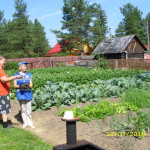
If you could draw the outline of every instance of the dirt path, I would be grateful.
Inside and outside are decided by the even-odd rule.
[[[101,132],[100,128],[96,121],[93,121],[89,123],[77,122],[77,140],[86,140],[107,150],[150,150],[150,135],[149,135],[141,140],[139,140],[129,136],[123,137],[109,137],[102,133]],[[34,124],[36,128],[34,129],[26,128],[25,130],[31,131],[33,133],[37,135],[46,141],[54,145],[65,144],[66,142],[66,125],[64,121],[61,121],[61,117],[57,116],[57,111],[56,107],[52,107],[52,109],[46,111],[38,112],[36,111],[32,113],[33,119]],[[22,125],[20,116],[19,112],[20,108],[18,102],[16,101],[11,101],[12,108],[12,112],[9,118],[11,119],[11,120],[15,126],[21,128]]]

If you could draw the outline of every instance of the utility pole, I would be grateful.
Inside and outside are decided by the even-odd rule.
[[[147,22],[147,32],[148,40],[147,38],[148,42],[148,51],[150,47],[149,48],[150,44],[149,35],[149,28],[148,19]]]

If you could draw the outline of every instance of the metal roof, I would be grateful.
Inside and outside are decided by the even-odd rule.
[[[129,35],[131,36],[116,37],[111,39],[111,40],[109,39],[103,40],[94,50],[92,54],[106,54],[123,53],[126,49],[128,45],[129,45],[133,38],[136,38],[143,48],[145,51],[146,49],[145,47],[136,35]]]

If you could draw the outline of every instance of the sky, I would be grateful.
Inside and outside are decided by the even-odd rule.
[[[24,0],[24,1],[27,5],[27,14],[29,15],[29,19],[34,23],[34,19],[38,19],[41,24],[44,28],[45,33],[51,47],[52,47],[57,43],[57,39],[54,33],[53,33],[49,30],[61,30],[62,25],[60,21],[62,21],[62,14],[63,0]],[[118,25],[121,20],[122,22],[123,16],[120,12],[120,7],[123,7],[124,4],[130,3],[134,6],[138,8],[142,13],[143,11],[142,17],[144,18],[149,12],[150,14],[150,0],[86,0],[90,3],[88,4],[96,3],[100,4],[102,8],[105,12],[107,17],[107,24],[108,28],[111,28],[111,32],[113,36]],[[4,11],[4,18],[7,20],[12,20],[12,15],[14,14],[15,10],[14,4],[14,0],[0,0],[0,11]]]

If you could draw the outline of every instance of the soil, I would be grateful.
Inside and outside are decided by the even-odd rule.
[[[93,121],[89,123],[79,122],[81,121],[77,122],[77,141],[80,140],[85,140],[94,144],[106,150],[150,150],[150,134],[148,134],[143,138],[140,140],[136,138],[129,136],[116,137],[108,136],[105,134],[101,132],[101,129],[96,121]],[[65,144],[66,142],[66,122],[61,120],[62,117],[58,116],[57,113],[58,111],[56,107],[52,107],[50,110],[44,111],[39,112],[37,111],[32,112],[33,121],[36,128],[34,129],[28,128],[28,127],[24,129],[27,130],[37,135],[45,141],[55,146],[58,145]],[[18,101],[11,101],[12,108],[12,112],[9,117],[11,120],[14,126],[20,128],[22,127],[22,122],[20,114],[20,107]],[[105,130],[107,131],[109,130],[106,126]],[[106,120],[105,123],[107,122]]]

